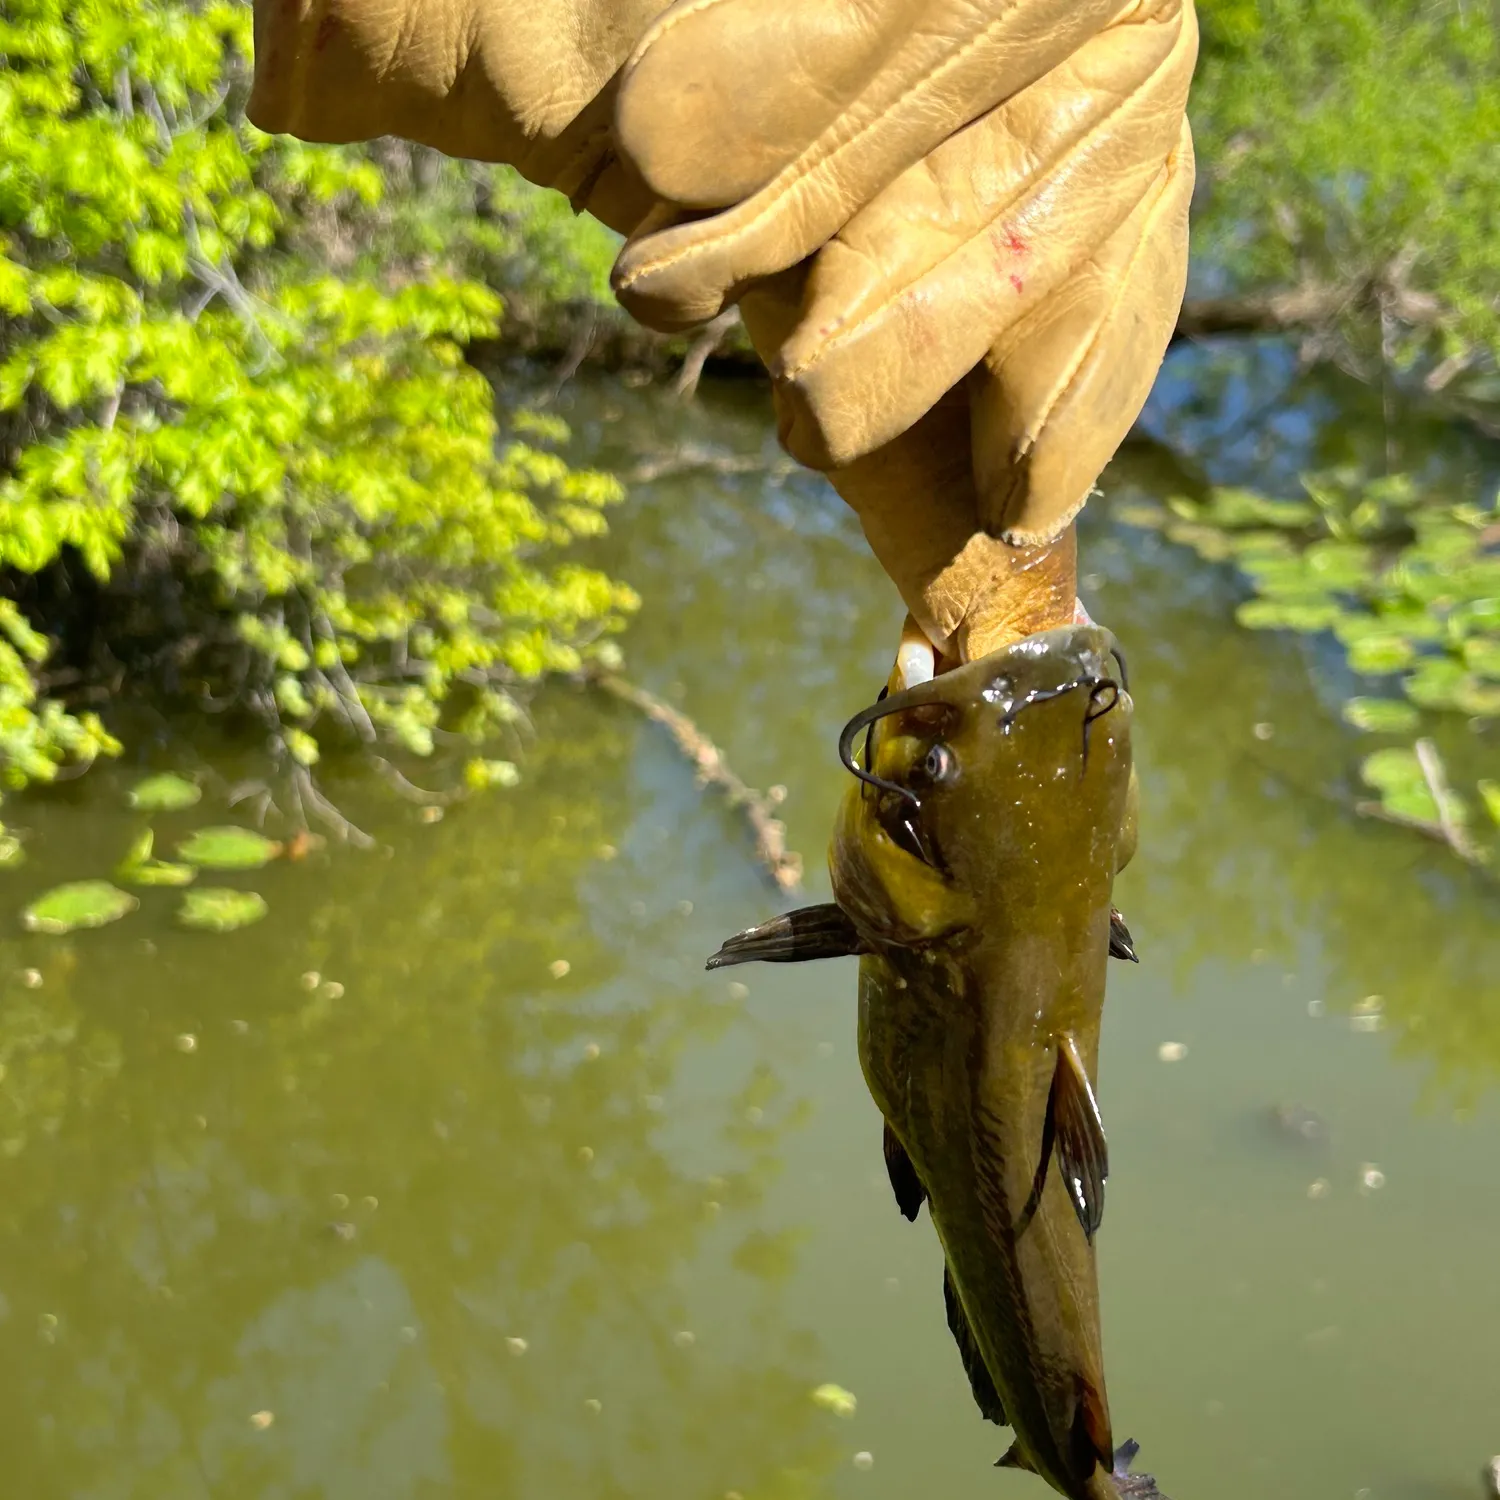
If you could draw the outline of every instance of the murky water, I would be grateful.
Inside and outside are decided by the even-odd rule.
[[[701,962],[723,936],[776,910],[735,816],[699,793],[665,736],[615,703],[561,688],[539,700],[524,786],[423,822],[418,809],[357,784],[334,790],[387,848],[381,855],[328,851],[239,878],[271,901],[270,919],[232,937],[181,933],[165,890],[116,927],[65,939],[23,935],[12,913],[51,881],[107,872],[144,820],[122,804],[142,765],[193,764],[191,747],[163,741],[136,762],[6,809],[31,834],[29,864],[0,878],[0,1494],[36,1500],[174,1500],[180,1496],[676,1500],[1042,1496],[1038,1480],[991,1469],[1007,1440],[977,1416],[944,1323],[934,1235],[895,1212],[855,1052],[853,963],[705,975]],[[1435,849],[1349,814],[1358,747],[1303,646],[1235,631],[1231,580],[1097,515],[1088,534],[1086,600],[1131,652],[1146,810],[1141,852],[1118,888],[1143,960],[1113,971],[1100,1082],[1114,1171],[1100,1251],[1112,1408],[1174,1500],[1429,1500],[1478,1494],[1477,1468],[1500,1447],[1500,902]],[[808,900],[825,898],[822,851],[841,782],[833,736],[883,679],[899,614],[847,515],[821,486],[779,470],[756,393],[715,390],[693,411],[614,386],[565,392],[582,454],[623,469],[682,445],[771,467],[681,471],[638,486],[606,556],[648,601],[627,643],[633,674],[694,714],[752,783],[786,785],[790,838],[809,858]],[[206,821],[226,821],[219,753],[200,809],[156,818],[159,846]],[[1167,483],[1159,466],[1127,453],[1111,489]],[[849,1419],[809,1399],[827,1381],[858,1396]],[[1279,452],[1327,435],[1308,424],[1281,433]],[[1182,403],[1157,418],[1177,433],[1201,418]]]

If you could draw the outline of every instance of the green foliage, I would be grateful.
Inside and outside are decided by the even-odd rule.
[[[269,904],[257,893],[221,888],[205,888],[185,893],[178,911],[178,920],[184,926],[198,930],[219,933],[234,931],[258,922],[268,914]]]
[[[44,893],[27,906],[22,915],[23,925],[30,931],[52,935],[62,935],[78,930],[105,926],[133,912],[139,904],[136,898],[101,880],[89,880],[64,884]]]
[[[1191,106],[1206,191],[1196,226],[1195,251],[1243,287],[1310,283],[1372,289],[1396,320],[1416,327],[1437,316],[1437,337],[1410,341],[1404,354],[1451,355],[1470,348],[1500,352],[1500,310],[1493,293],[1500,276],[1500,67],[1500,14],[1480,0],[1202,0],[1203,50]],[[1353,310],[1376,335],[1369,300]]]
[[[1166,510],[1137,505],[1124,516],[1133,524],[1154,526],[1209,561],[1234,560],[1254,592],[1236,613],[1247,628],[1333,634],[1354,676],[1391,679],[1399,697],[1352,696],[1343,707],[1346,720],[1364,732],[1411,738],[1428,714],[1463,715],[1477,731],[1500,726],[1500,497],[1486,504],[1430,493],[1405,474],[1370,481],[1347,469],[1304,478],[1304,500],[1270,499],[1242,489],[1212,488],[1204,500],[1174,499]],[[1387,811],[1428,824],[1437,819],[1436,802],[1410,743],[1368,757],[1362,776],[1380,791]],[[1458,822],[1472,821],[1468,798],[1453,798],[1451,810]]]
[[[490,174],[490,199],[501,206],[449,253],[442,214],[422,220],[410,186],[393,190],[370,153],[310,148],[255,133],[239,115],[250,43],[250,7],[232,0],[17,0],[0,24],[0,511],[0,673],[0,764],[12,785],[51,777],[60,763],[119,750],[95,716],[69,714],[41,690],[53,633],[76,635],[80,597],[99,602],[82,666],[120,659],[137,674],[166,668],[208,700],[244,706],[268,728],[282,770],[303,785],[331,739],[428,754],[445,729],[477,745],[517,716],[516,688],[551,671],[572,671],[603,650],[635,602],[628,589],[560,555],[574,542],[599,535],[620,487],[604,474],[573,472],[553,450],[567,434],[557,421],[519,420],[502,436],[488,383],[463,363],[463,347],[498,330],[501,299],[470,273],[478,254],[520,262],[538,246],[562,244],[553,209]],[[599,259],[549,260],[548,295],[596,287]],[[437,174],[453,188],[457,164]]]

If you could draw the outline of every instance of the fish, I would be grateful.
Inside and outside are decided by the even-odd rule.
[[[1160,1495],[1151,1476],[1130,1473],[1136,1444],[1115,1446],[1103,1370],[1095,1249],[1103,1217],[1109,1155],[1096,1091],[1099,1036],[1109,958],[1136,959],[1134,940],[1111,899],[1114,877],[1135,851],[1138,797],[1129,740],[1133,708],[1122,654],[1108,630],[1079,623],[1034,635],[912,687],[889,691],[845,725],[839,754],[856,779],[841,803],[829,858],[834,902],[778,916],[725,941],[708,966],[859,956],[859,1053],[866,1082],[883,1118],[883,1153],[899,1212],[912,1221],[926,1204],[943,1249],[946,1316],[981,1415],[1015,1434],[999,1466],[1030,1470],[1070,1500],[1143,1500]]]

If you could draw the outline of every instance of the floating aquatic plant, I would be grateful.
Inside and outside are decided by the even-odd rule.
[[[1477,804],[1500,827],[1500,799],[1493,780],[1480,783],[1476,798],[1448,793],[1436,749],[1414,740],[1426,715],[1464,715],[1478,731],[1500,723],[1500,499],[1482,503],[1426,492],[1408,475],[1369,479],[1347,469],[1304,477],[1305,499],[1277,499],[1239,488],[1214,488],[1203,501],[1176,497],[1165,507],[1134,503],[1116,512],[1129,524],[1152,527],[1208,560],[1234,562],[1254,592],[1236,614],[1246,628],[1333,634],[1353,674],[1390,683],[1390,695],[1354,695],[1343,707],[1345,721],[1368,734],[1398,736],[1409,743],[1366,758],[1361,777],[1381,795],[1378,807],[1397,821],[1416,823],[1442,836],[1477,863],[1493,857],[1471,840]]]
[[[178,846],[178,852],[184,860],[200,867],[223,870],[246,870],[259,868],[281,854],[283,845],[254,831],[230,825],[198,829]]]
[[[202,796],[201,788],[193,782],[172,773],[164,773],[141,780],[129,792],[128,799],[131,806],[138,810],[152,812],[181,810],[196,805]]]
[[[269,910],[267,903],[258,893],[221,888],[203,888],[185,893],[178,915],[179,921],[187,927],[219,933],[229,932],[252,924],[262,919]]]
[[[116,869],[115,877],[129,884],[145,886],[184,886],[196,879],[197,869],[192,865],[152,859],[154,832],[148,828],[137,837],[126,857]]]
[[[79,929],[97,928],[115,921],[134,911],[139,903],[135,897],[102,880],[90,880],[61,885],[45,893],[29,905],[22,914],[23,925],[32,931],[60,936]]]

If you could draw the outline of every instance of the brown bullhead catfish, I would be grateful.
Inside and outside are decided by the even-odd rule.
[[[1135,1444],[1115,1450],[1103,1374],[1094,1243],[1103,1213],[1108,1152],[1094,1089],[1108,956],[1135,958],[1129,934],[1110,902],[1113,877],[1134,851],[1135,821],[1128,684],[1114,639],[1095,625],[1042,632],[876,703],[845,726],[840,755],[857,778],[840,810],[830,857],[835,904],[790,913],[728,940],[708,966],[860,954],[859,1048],[865,1078],[885,1121],[884,1154],[899,1207],[913,1221],[926,1201],[944,1250],[947,1317],[982,1414],[1016,1434],[1002,1465],[1033,1471],[1071,1500],[1157,1495],[1152,1479],[1127,1472]],[[864,765],[853,753],[864,734]]]

